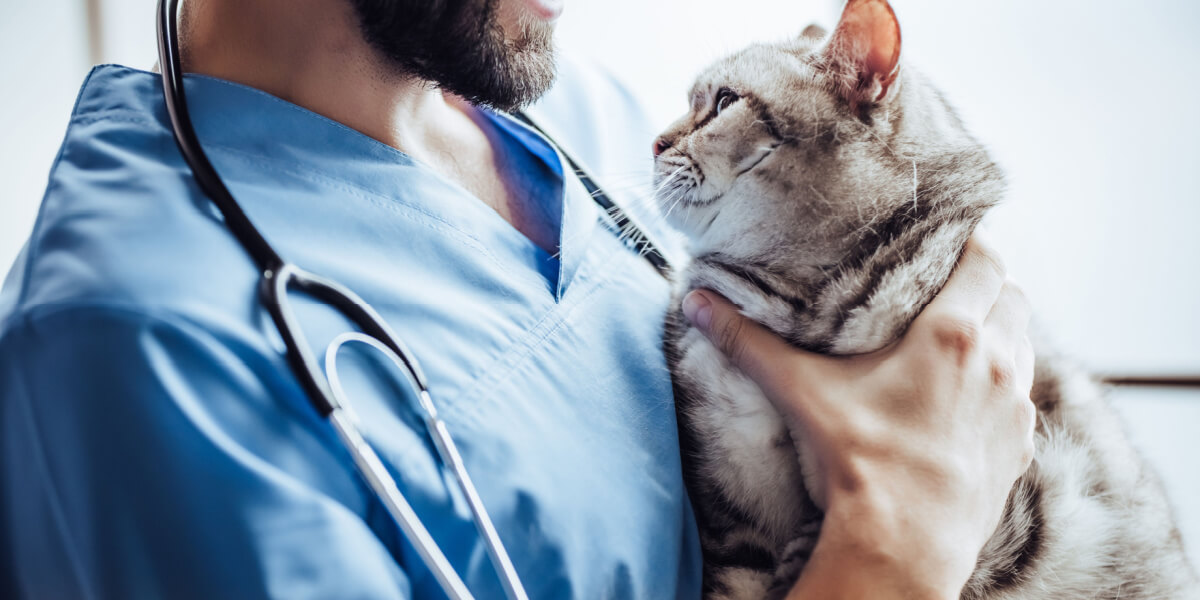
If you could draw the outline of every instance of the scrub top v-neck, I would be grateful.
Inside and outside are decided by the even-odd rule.
[[[327,424],[314,414],[281,355],[279,340],[256,296],[256,271],[197,188],[170,135],[156,74],[116,66],[95,68],[83,86],[31,237],[0,291],[0,494],[1,597],[438,598],[438,585],[360,481]],[[396,150],[334,122],[262,92],[220,80],[188,76],[187,92],[200,140],[235,196],[278,251],[300,266],[341,281],[374,306],[421,360],[440,410],[532,598],[691,598],[699,595],[700,563],[694,521],[682,483],[671,386],[661,349],[662,321],[670,295],[667,282],[612,234],[580,182],[537,134],[502,114],[487,115],[507,144],[539,158],[541,176],[558,177],[562,193],[545,196],[542,210],[559,216],[559,251],[545,252],[471,195]],[[340,373],[364,430],[449,558],[479,598],[502,594],[466,508],[438,464],[408,399],[375,362],[349,355]],[[530,112],[594,174],[644,172],[652,131],[623,90],[602,74],[565,59],[556,88]],[[299,318],[318,355],[346,325],[322,308],[297,297]]]

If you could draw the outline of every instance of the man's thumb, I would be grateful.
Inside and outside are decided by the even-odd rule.
[[[682,308],[689,321],[707,337],[734,365],[765,389],[778,382],[785,373],[779,373],[784,357],[795,351],[772,332],[740,313],[737,307],[717,294],[706,290],[695,290],[688,294],[682,302]]]
[[[838,366],[836,359],[794,348],[770,330],[741,314],[737,307],[714,292],[696,289],[683,299],[683,310],[688,319],[740,370],[756,383],[780,413],[803,422],[811,421],[824,396],[813,386],[818,382],[828,379]]]

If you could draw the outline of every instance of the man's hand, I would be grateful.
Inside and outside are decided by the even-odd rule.
[[[1031,312],[1021,292],[1006,280],[1004,268],[993,250],[973,238],[945,288],[918,317],[901,340],[884,350],[853,357],[828,357],[797,350],[738,312],[736,307],[711,292],[694,291],[684,301],[685,314],[743,371],[756,382],[816,457],[827,514],[818,546],[792,597],[956,598],[973,570],[977,555],[999,522],[1010,487],[1032,462],[1035,409],[1029,398],[1033,377],[1033,352],[1026,332]]]

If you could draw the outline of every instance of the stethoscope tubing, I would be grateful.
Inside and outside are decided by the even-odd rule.
[[[337,358],[339,350],[348,343],[358,343],[366,345],[387,357],[404,375],[416,394],[420,408],[419,412],[430,435],[442,464],[449,465],[472,513],[472,517],[483,538],[491,561],[502,575],[501,582],[509,598],[527,600],[511,560],[487,512],[444,421],[440,419],[430,393],[420,388],[404,367],[403,360],[378,340],[358,332],[345,332],[331,342],[326,352],[325,369],[331,388],[343,407],[333,413],[330,418],[339,418],[334,424],[344,444],[352,444],[362,449],[360,455],[368,464],[370,473],[384,466],[354,426],[357,421],[347,402],[337,369]],[[397,488],[389,497],[393,500],[384,504],[416,548],[425,563],[438,565],[433,571],[442,586],[452,598],[471,597],[461,580]],[[392,481],[381,481],[378,485],[395,487]]]
[[[336,355],[339,348],[350,342],[364,343],[382,353],[400,369],[417,398],[421,416],[443,466],[451,469],[509,600],[528,600],[515,568],[443,421],[439,418],[424,375],[417,360],[376,311],[351,290],[333,280],[308,272],[285,260],[260,233],[227,188],[201,146],[188,112],[178,40],[177,0],[158,0],[157,38],[164,99],[174,138],[200,189],[213,201],[229,231],[254,261],[260,272],[259,294],[285,344],[288,363],[316,412],[328,420],[352,460],[358,474],[403,532],[445,592],[452,600],[468,600],[474,598],[403,494],[381,459],[359,430],[356,417],[337,376]],[[329,347],[323,376],[288,299],[288,293],[295,289],[337,310],[362,331],[342,334]],[[514,115],[534,129],[565,159],[597,203],[614,222],[618,231],[628,232],[631,246],[663,276],[670,274],[670,264],[636,222],[617,207],[578,163],[551,142],[543,129],[522,113]]]
[[[359,475],[401,529],[448,596],[455,600],[468,600],[474,598],[399,489],[389,471],[357,427],[355,416],[344,396],[334,391],[327,377],[318,376],[319,369],[287,299],[288,290],[297,289],[333,307],[370,336],[373,346],[381,350],[402,369],[420,399],[426,423],[435,425],[429,431],[441,456],[453,457],[450,463],[509,599],[527,600],[527,596],[509,557],[468,475],[443,423],[430,410],[433,406],[424,374],[411,353],[370,305],[339,283],[310,273],[284,260],[255,227],[223,183],[199,143],[187,109],[178,44],[176,14],[179,0],[158,0],[158,42],[165,101],[177,145],[203,191],[221,213],[228,229],[260,268],[259,294],[285,343],[288,362],[317,412],[328,420],[349,455]]]

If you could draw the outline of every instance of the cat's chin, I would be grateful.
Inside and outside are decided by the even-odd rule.
[[[663,206],[660,210],[666,224],[684,236],[691,247],[704,246],[709,245],[713,225],[719,213],[715,210],[708,210],[712,202],[696,204],[689,201],[686,205],[682,200],[672,205]]]

